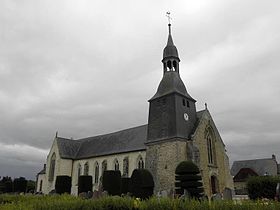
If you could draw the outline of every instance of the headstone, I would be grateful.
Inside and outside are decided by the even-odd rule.
[[[232,200],[233,195],[232,194],[232,190],[229,188],[225,188],[223,192],[223,199],[228,200]]]
[[[168,197],[168,192],[164,190],[165,191],[161,191],[161,196],[164,197]]]
[[[222,197],[221,193],[217,193],[212,195],[211,200],[216,201],[214,200],[218,201],[216,200],[222,200]]]

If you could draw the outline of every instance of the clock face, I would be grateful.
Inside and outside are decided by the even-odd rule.
[[[189,117],[187,113],[184,113],[184,120],[187,121],[189,120]]]

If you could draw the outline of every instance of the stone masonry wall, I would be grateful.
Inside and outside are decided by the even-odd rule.
[[[225,146],[208,111],[204,113],[200,122],[193,137],[193,141],[199,150],[200,156],[199,167],[201,171],[202,179],[205,193],[208,197],[212,197],[211,186],[211,176],[215,176],[218,180],[218,184],[217,188],[219,193],[222,193],[225,188],[233,189],[233,182],[232,178],[230,174],[229,162],[228,157],[226,153]],[[210,127],[214,132],[213,143],[215,148],[214,153],[215,164],[209,164],[208,158],[207,141],[205,137],[206,128]]]
[[[175,170],[177,166],[181,161],[186,160],[187,156],[186,147],[186,142],[177,140],[173,140],[173,141],[157,143],[157,144],[147,146],[146,155],[146,168],[152,173],[154,180],[155,184],[154,193],[157,193],[161,191],[169,191],[175,189]]]

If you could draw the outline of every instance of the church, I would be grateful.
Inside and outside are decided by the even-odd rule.
[[[156,92],[149,100],[149,112],[147,124],[107,134],[74,140],[61,137],[56,135],[44,165],[44,169],[37,174],[37,184],[36,188],[37,192],[41,192],[47,194],[55,188],[55,184],[56,176],[62,175],[66,175],[72,178],[71,194],[77,195],[78,189],[78,177],[81,175],[88,175],[93,177],[93,191],[99,188],[101,181],[101,177],[104,170],[120,170],[122,177],[130,177],[134,169],[139,168],[144,168],[150,171],[153,177],[155,184],[154,193],[167,192],[174,192],[175,188],[175,169],[180,162],[186,160],[191,160],[199,167],[202,179],[205,194],[209,197],[217,193],[221,193],[226,189],[233,189],[233,180],[230,174],[229,160],[226,152],[225,145],[217,129],[209,111],[206,105],[204,110],[196,111],[196,101],[188,92],[180,76],[180,61],[178,51],[173,41],[171,33],[171,25],[169,22],[168,27],[168,37],[167,44],[164,49],[162,63],[163,67],[163,76]]]

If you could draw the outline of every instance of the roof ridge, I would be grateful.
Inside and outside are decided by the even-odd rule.
[[[70,141],[74,139],[69,138],[59,137],[55,137],[58,139],[65,140],[69,140]]]
[[[240,160],[236,160],[232,163],[239,162],[251,161],[262,160],[275,160],[272,158],[257,158],[255,159]]]

